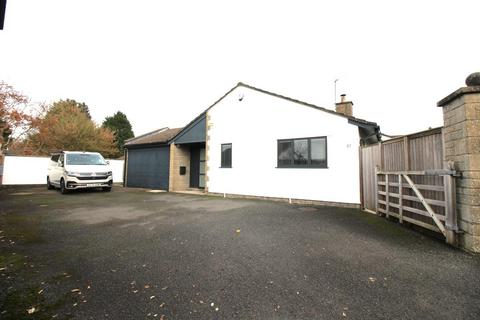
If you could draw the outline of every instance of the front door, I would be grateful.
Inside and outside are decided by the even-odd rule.
[[[205,188],[205,148],[201,148],[203,149],[200,149],[200,157],[199,162],[200,160],[199,177],[199,187],[201,188]]]
[[[190,150],[190,188],[205,188],[205,148],[193,147]]]
[[[196,147],[192,147],[190,150],[190,187],[193,188],[199,188],[199,184],[200,164],[200,148]]]

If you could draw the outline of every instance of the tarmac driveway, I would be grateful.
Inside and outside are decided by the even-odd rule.
[[[0,189],[0,319],[102,319],[409,319],[480,319],[480,258],[449,247],[442,242],[379,217],[356,210],[325,207],[307,207],[273,202],[162,193],[149,193],[144,190],[116,188],[110,193],[98,192],[80,192],[63,196],[57,191],[48,191],[38,187]]]

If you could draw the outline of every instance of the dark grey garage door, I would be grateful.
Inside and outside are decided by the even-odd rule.
[[[127,187],[135,187],[161,189],[167,190],[169,181],[169,146],[164,147],[157,147],[137,149],[128,149],[127,168]]]

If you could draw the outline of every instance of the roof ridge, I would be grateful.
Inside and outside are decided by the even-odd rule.
[[[220,102],[238,87],[243,87],[247,88],[282,99],[299,104],[313,108],[317,110],[329,113],[335,115],[340,116],[347,119],[369,125],[378,126],[376,122],[372,122],[359,118],[353,116],[349,116],[324,107],[322,107],[300,100],[279,94],[266,90],[247,84],[243,82],[239,81],[236,85],[229,90],[212,104],[186,125],[184,126],[182,130],[170,139],[170,142],[174,140],[176,137],[182,133],[183,129],[188,128],[188,127],[204,114]]]
[[[323,107],[307,102],[294,98],[289,97],[281,94],[276,93],[256,87],[242,82],[238,82],[237,86],[235,87],[242,86],[262,93],[270,95],[290,101],[296,103],[304,105],[310,107],[329,113],[349,119],[359,121],[376,125],[376,123],[352,116],[345,115],[334,110]]]
[[[124,141],[125,143],[128,142],[133,141],[137,139],[141,138],[154,134],[165,131],[166,130],[171,129],[168,127],[164,127],[159,129],[153,130],[155,131],[148,132],[139,136],[134,137],[126,140]]]

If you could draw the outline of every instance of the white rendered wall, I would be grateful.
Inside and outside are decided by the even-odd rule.
[[[115,183],[123,183],[124,161],[125,160],[121,160],[105,159],[109,161],[110,167],[112,171],[114,184]]]
[[[325,201],[349,203],[360,203],[359,178],[359,158],[358,154],[359,136],[357,127],[348,123],[346,118],[334,115],[243,87],[239,87],[208,111],[210,117],[208,163],[208,191],[212,192]],[[277,139],[283,139],[312,137],[327,136],[328,169],[314,168],[277,168]],[[221,168],[221,143],[232,143],[232,168]],[[243,95],[243,100],[239,101],[239,95]]]
[[[46,157],[34,157],[12,156],[5,156],[4,161],[2,184],[7,185],[36,184],[46,184],[46,176],[48,164],[50,158]],[[109,160],[114,180],[114,182],[123,183],[123,160]]]

